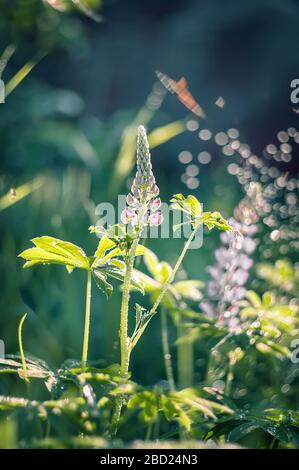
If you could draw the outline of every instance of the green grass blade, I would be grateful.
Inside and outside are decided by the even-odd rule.
[[[23,368],[24,380],[27,382],[29,382],[27,367],[24,351],[23,347],[22,336],[22,330],[24,322],[27,316],[27,313],[25,313],[21,319],[18,329],[18,338],[20,354],[21,358],[22,368]]]
[[[45,55],[45,53],[41,53],[37,55],[32,59],[25,64],[10,80],[7,84],[5,88],[5,96],[8,97],[14,90],[27,76],[40,61]]]
[[[37,177],[28,183],[26,183],[14,189],[12,189],[6,194],[0,198],[0,211],[1,211],[13,205],[21,200],[30,194],[34,191],[40,188],[44,183],[44,178],[40,177]]]

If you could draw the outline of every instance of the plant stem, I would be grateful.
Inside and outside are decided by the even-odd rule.
[[[23,347],[22,336],[22,330],[23,324],[27,316],[27,313],[25,313],[21,319],[19,324],[18,331],[18,337],[19,347],[21,359],[22,366],[24,378],[25,382],[29,383],[28,373],[26,361]]]
[[[120,374],[123,379],[126,379],[128,373],[130,356],[128,332],[128,313],[131,282],[131,278],[134,266],[134,261],[139,241],[139,235],[133,242],[126,263],[126,270],[124,279],[120,317],[120,343],[121,359]],[[111,428],[110,432],[112,436],[116,436],[119,421],[123,404],[123,397],[119,396],[116,400],[111,423]]]
[[[111,423],[110,427],[110,431],[108,431],[108,437],[114,438],[116,434],[118,429],[118,428],[121,412],[123,404],[123,398],[124,397],[120,396],[116,398],[112,415]]]
[[[90,316],[91,294],[91,270],[88,270],[87,273],[86,295],[85,321],[84,330],[83,346],[82,351],[82,367],[83,371],[86,368],[88,353],[89,334],[90,326]]]
[[[182,251],[169,278],[165,283],[159,295],[150,311],[149,310],[147,321],[143,325],[136,333],[130,344],[130,351],[133,349],[139,340],[152,317],[155,315],[158,308],[166,293],[171,285],[180,266],[187,252],[200,225],[200,222],[195,226],[193,231],[186,242]]]
[[[121,307],[120,320],[120,338],[121,360],[121,377],[126,378],[128,372],[129,366],[130,353],[129,349],[128,330],[128,314],[129,302],[131,283],[131,278],[133,270],[135,257],[137,248],[139,241],[139,236],[133,242],[131,247],[126,265],[126,270],[123,287],[123,291]]]
[[[148,425],[145,437],[145,441],[149,441],[152,433],[153,423],[151,420]]]
[[[163,306],[161,309],[161,326],[162,344],[164,361],[165,367],[166,375],[169,385],[171,391],[175,391],[175,386],[173,370],[172,365],[172,360],[169,346],[169,342],[167,326],[167,314],[166,310]]]

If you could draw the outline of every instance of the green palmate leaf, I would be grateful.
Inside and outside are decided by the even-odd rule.
[[[188,196],[186,199],[183,194],[179,193],[179,194],[174,195],[170,201],[173,209],[182,211],[191,216],[193,211],[193,213],[194,213],[196,209],[196,205],[194,201],[195,200],[196,200],[200,206],[200,204],[194,196]],[[198,206],[197,204],[197,208],[198,210]],[[200,213],[197,214],[200,215]]]
[[[68,270],[71,270],[75,268],[90,269],[90,260],[81,248],[71,243],[48,236],[33,238],[32,242],[36,247],[25,250],[17,256],[27,260],[23,267],[26,268],[38,264],[60,264],[65,265]]]
[[[179,403],[177,403],[166,395],[162,394],[159,401],[161,409],[165,417],[169,421],[173,421],[177,419],[182,428],[184,428],[189,433],[191,429],[192,421],[187,413]]]
[[[140,418],[146,422],[153,422],[157,420],[159,413],[163,413],[167,421],[178,421],[182,428],[189,432],[193,423],[198,421],[198,413],[204,419],[211,418],[214,422],[219,415],[234,415],[234,410],[227,405],[201,397],[202,391],[190,388],[179,391],[162,392],[158,390],[145,390],[134,395],[130,399],[128,403],[129,408],[141,409]]]
[[[270,263],[262,263],[257,265],[257,274],[268,283],[277,289],[287,294],[296,294],[298,290],[299,282],[299,267],[296,263],[292,264],[289,260],[285,259],[278,259],[274,265]]]
[[[195,196],[190,195],[186,197],[181,194],[177,194],[171,199],[172,207],[173,209],[182,211],[182,212],[186,213],[193,227],[197,226],[201,223],[206,226],[210,230],[215,227],[220,230],[229,231],[233,229],[226,220],[222,216],[219,212],[202,212],[202,205]],[[186,224],[186,222],[182,222],[184,223],[174,226],[174,231],[181,226]]]
[[[97,262],[104,263],[113,258],[118,257],[122,257],[126,256],[126,250],[125,250],[120,247],[115,247],[117,248],[114,248],[110,251],[104,256],[95,262]],[[144,254],[145,250],[145,249],[142,245],[138,245],[137,247],[135,256],[139,256]]]
[[[173,209],[180,210],[188,214],[193,218],[197,218],[201,216],[202,212],[202,208],[201,204],[195,196],[191,195],[185,197],[181,194],[176,194],[171,200],[172,205]]]
[[[118,257],[122,258],[126,256],[126,250],[122,247],[122,243],[108,237],[108,235],[103,235],[98,245],[97,249],[95,253],[95,258],[92,265],[93,268],[99,267],[104,265]],[[142,245],[138,245],[136,251],[136,256],[144,255],[145,249]]]
[[[258,322],[259,326],[259,330],[267,340],[267,336],[274,337],[279,337],[282,333],[286,333],[290,335],[294,335],[294,333],[298,327],[298,306],[294,305],[288,305],[277,303],[273,294],[269,292],[266,292],[261,299],[255,292],[251,291],[247,293],[247,300],[243,302],[243,308],[240,313],[242,318],[251,320],[255,318]],[[263,351],[269,350],[268,347],[260,346]]]
[[[202,208],[201,204],[195,196],[190,195],[186,198],[185,202],[190,208],[191,213],[192,217],[196,218],[201,216],[202,212]]]
[[[140,417],[143,421],[147,422],[151,422],[155,421],[159,412],[158,403],[156,395],[153,391],[146,390],[142,392],[137,393],[130,398],[127,405],[129,409],[141,409]]]
[[[228,231],[232,230],[232,228],[219,212],[204,212],[203,215],[203,224],[210,230],[215,227],[219,229],[220,230]]]

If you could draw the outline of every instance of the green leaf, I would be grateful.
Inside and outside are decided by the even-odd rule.
[[[97,287],[105,294],[107,298],[111,295],[113,291],[113,287],[107,280],[107,276],[100,270],[99,270],[96,269],[92,271]]]
[[[152,278],[146,274],[136,269],[135,268],[133,272],[134,274],[135,279],[136,277],[136,281],[142,284],[144,292],[148,294],[156,291],[161,289],[161,283]],[[133,291],[134,290],[134,286],[132,285],[131,287]]]
[[[274,303],[274,297],[272,293],[268,291],[269,292],[265,292],[262,297],[262,303],[264,308],[267,309]]]
[[[189,207],[190,205],[190,210],[192,217],[197,218],[201,216],[202,212],[202,207],[200,203],[196,197],[192,195],[189,195],[185,200],[185,205],[186,203]]]
[[[187,280],[185,281],[180,281],[176,282],[173,284],[173,288],[183,297],[187,299],[189,299],[196,302],[201,300],[202,299],[202,295],[200,291],[199,292],[199,288],[203,287],[203,283],[201,281],[191,280]]]
[[[90,261],[81,248],[71,243],[48,236],[33,238],[32,242],[36,247],[25,250],[17,256],[27,260],[23,267],[26,268],[38,264],[61,264],[66,266],[69,271],[75,268],[89,269],[90,265]]]
[[[116,246],[116,243],[110,239],[105,235],[104,235],[99,242],[97,249],[95,253],[95,257],[98,258],[102,258],[106,253],[109,250]]]
[[[186,213],[190,216],[195,217],[194,213],[197,213],[199,217],[201,213],[201,207],[199,202],[195,197],[190,195],[186,198],[183,194],[179,193],[179,194],[174,195],[170,201],[171,202],[171,206],[174,210],[178,210]],[[200,206],[200,210],[199,212],[199,208]]]
[[[162,284],[166,283],[167,281],[170,277],[172,273],[172,268],[168,263],[163,261],[164,262],[160,262],[158,266],[159,272],[159,277],[161,280]]]
[[[215,227],[219,229],[220,230],[226,231],[230,231],[233,229],[232,228],[229,224],[222,216],[219,212],[204,212],[203,215],[203,224],[210,230],[214,228]]]
[[[247,422],[241,424],[228,434],[228,441],[234,442],[238,442],[238,441],[249,433],[259,428],[260,427],[259,423],[251,422]]]
[[[41,379],[54,380],[54,374],[49,368],[45,362],[40,360],[34,359],[27,355],[26,360],[27,369],[28,377],[32,378]],[[17,374],[24,380],[24,375],[22,367],[21,356],[17,355],[13,356],[11,355],[5,359],[0,357],[0,372],[6,373],[11,373],[13,372]]]
[[[229,231],[233,229],[226,220],[222,216],[219,212],[202,212],[202,207],[200,203],[196,197],[192,195],[187,196],[186,198],[181,194],[177,194],[171,199],[172,207],[173,209],[182,211],[188,214],[191,223],[193,227],[197,226],[198,227],[201,222],[210,230],[215,227],[220,230]],[[175,230],[182,225],[186,224],[184,222],[183,224],[179,224],[173,227]]]
[[[147,311],[144,307],[140,306],[137,302],[135,305],[135,321],[136,327],[138,327],[142,320],[142,318]]]
[[[0,409],[1,411],[10,410],[16,408],[26,408],[30,403],[30,401],[26,399],[17,397],[9,396],[0,396]]]
[[[106,249],[105,253],[104,251],[101,257],[97,257],[93,263],[92,267],[94,268],[105,264],[111,260],[118,257],[122,257],[126,256],[126,251],[118,246],[117,246],[115,242],[114,245],[111,245],[112,249],[106,248]],[[139,256],[144,254],[145,250],[145,249],[142,245],[138,245],[136,251],[135,256]],[[101,248],[100,246],[100,252],[106,247],[104,246],[108,246],[108,242],[106,240]],[[98,249],[96,253],[98,252],[99,248],[98,246]]]
[[[11,416],[9,416],[4,419],[0,421],[0,433],[1,437],[0,448],[3,449],[15,449],[18,447],[17,436],[17,423],[15,419]]]
[[[172,268],[168,263],[164,261],[160,262],[158,258],[153,251],[147,248],[143,247],[144,249],[144,262],[147,268],[154,278],[158,282],[163,285],[168,279],[172,273]]]
[[[145,265],[154,278],[158,277],[160,273],[158,268],[159,264],[159,260],[155,253],[149,249],[145,247],[144,257],[143,257]]]
[[[275,342],[270,339],[264,338],[259,341],[256,345],[256,349],[260,352],[264,354],[269,354],[275,357],[280,360],[287,358],[290,359],[292,355],[291,351],[285,346],[282,345]]]
[[[145,422],[154,422],[157,418],[159,412],[158,408],[157,399],[155,393],[146,389],[145,391],[136,394],[131,397],[127,405],[129,409],[140,408],[143,410],[140,414],[140,418]]]
[[[246,295],[247,298],[252,305],[257,309],[263,308],[262,307],[262,303],[260,297],[253,291],[248,291]]]
[[[114,262],[111,262],[111,264],[103,267],[99,267],[98,269],[94,270],[98,273],[101,273],[123,282],[125,277],[125,271],[124,264],[121,268],[114,264]],[[137,274],[136,276],[135,270],[134,270],[131,276],[131,286],[133,290],[136,290],[144,294],[144,285],[142,280]]]
[[[159,401],[161,410],[162,410],[165,417],[168,421],[172,421],[176,419],[183,428],[188,432],[190,432],[191,428],[192,421],[186,412],[185,412],[180,404],[176,403],[169,397],[164,394],[162,394]]]

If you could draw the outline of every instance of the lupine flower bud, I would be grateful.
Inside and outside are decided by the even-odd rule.
[[[131,192],[127,195],[126,201],[128,206],[123,211],[121,215],[121,219],[124,224],[130,223],[134,226],[146,226],[144,225],[157,226],[163,222],[163,217],[159,209],[161,205],[161,200],[157,197],[159,193],[159,189],[156,184],[152,169],[151,157],[145,129],[142,125],[138,127],[137,144],[137,171],[131,188]]]
[[[161,212],[156,212],[149,215],[148,220],[149,225],[153,226],[157,226],[161,224],[162,224],[163,220],[163,214],[162,216]]]
[[[159,198],[155,198],[157,199],[153,199],[150,203],[149,206],[150,210],[152,210],[154,212],[158,210],[160,208],[161,204],[161,199]]]

